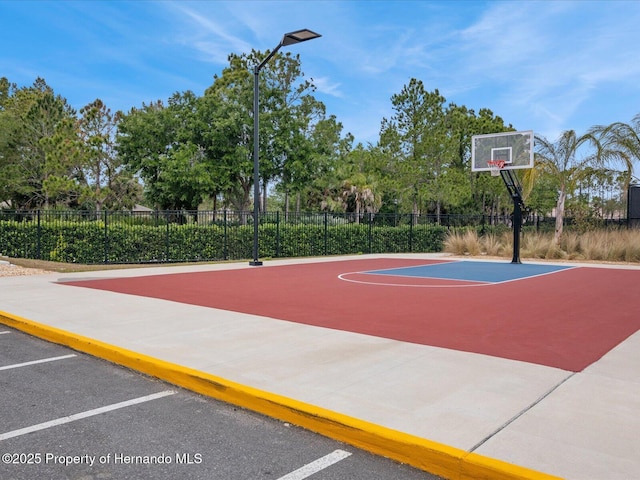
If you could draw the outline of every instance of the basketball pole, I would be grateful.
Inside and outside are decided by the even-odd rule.
[[[520,255],[520,238],[522,222],[522,213],[521,206],[520,202],[514,199],[514,210],[513,243],[513,253],[512,264],[521,264]]]
[[[500,174],[509,192],[514,204],[513,219],[513,253],[512,264],[521,264],[520,255],[520,239],[522,223],[522,207],[524,204],[522,197],[522,191],[518,180],[514,173],[506,169],[501,169]]]

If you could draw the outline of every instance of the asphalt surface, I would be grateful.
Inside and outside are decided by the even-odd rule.
[[[48,343],[0,325],[0,476],[3,480],[60,479],[175,479],[254,479],[307,478],[312,472],[314,479],[335,480],[347,478],[357,480],[384,479],[412,480],[437,479],[437,477],[282,422],[196,394],[64,347]],[[90,416],[73,420],[68,417],[82,413]]]

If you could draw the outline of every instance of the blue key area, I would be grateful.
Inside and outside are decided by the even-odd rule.
[[[507,263],[485,262],[456,261],[451,262],[416,266],[363,272],[367,274],[428,278],[494,283],[527,278],[556,272],[574,267],[566,266],[531,264],[517,264]]]

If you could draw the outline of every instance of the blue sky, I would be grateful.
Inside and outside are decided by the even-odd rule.
[[[38,75],[77,109],[100,97],[113,111],[130,109],[155,100],[167,100],[174,92],[191,90],[200,96],[227,64],[227,54],[273,49],[285,33],[307,27],[323,35],[320,39],[285,48],[300,54],[304,75],[313,78],[318,88],[315,95],[356,139],[356,143],[377,143],[381,119],[393,116],[390,98],[414,77],[423,81],[428,91],[438,89],[447,101],[473,109],[488,108],[519,130],[530,130],[554,140],[563,130],[574,129],[579,135],[594,125],[629,121],[640,112],[640,0],[447,1],[307,0],[166,1],[84,0],[62,1],[0,0],[0,75],[21,86],[31,85]]]

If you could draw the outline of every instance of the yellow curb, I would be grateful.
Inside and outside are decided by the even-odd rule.
[[[0,311],[0,323],[48,341],[67,346],[73,349],[132,369],[195,392],[311,430],[320,434],[448,479],[457,480],[551,480],[560,478],[493,459],[377,425],[289,398],[236,383],[228,380],[75,334]]]

